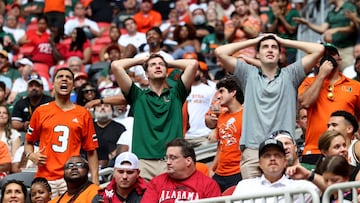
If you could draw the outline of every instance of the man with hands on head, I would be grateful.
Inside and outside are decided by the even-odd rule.
[[[260,176],[260,171],[258,168],[258,146],[270,133],[276,130],[281,129],[288,131],[292,135],[294,135],[296,120],[296,107],[297,89],[306,76],[311,70],[322,54],[324,49],[323,45],[315,43],[291,40],[278,37],[273,34],[264,34],[253,39],[229,44],[218,47],[215,51],[227,71],[234,74],[239,80],[245,98],[244,107],[244,119],[242,125],[242,137],[240,141],[242,152],[241,171],[243,179]],[[307,53],[304,57],[285,68],[279,68],[279,62],[281,46],[299,49]],[[234,52],[252,46],[257,46],[257,57],[260,61],[260,67],[258,68],[243,62],[232,55]]]
[[[121,89],[127,101],[132,107],[134,115],[134,121],[132,145],[132,150],[139,158],[139,167],[141,171],[141,176],[148,180],[166,170],[166,163],[163,159],[165,155],[165,144],[175,138],[183,137],[182,124],[182,106],[189,94],[191,85],[194,80],[198,65],[197,61],[192,59],[183,59],[172,61],[165,61],[161,55],[157,54],[151,54],[150,57],[140,58],[131,58],[121,59],[112,63],[112,70]],[[143,65],[149,84],[149,88],[145,89],[141,89],[134,83],[126,72],[126,70],[135,65]],[[184,70],[180,78],[172,88],[167,83],[167,68],[171,67]]]

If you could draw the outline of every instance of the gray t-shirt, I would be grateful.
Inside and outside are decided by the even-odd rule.
[[[296,112],[297,90],[299,86],[306,76],[304,69],[300,60],[284,68],[279,69],[277,75],[271,80],[261,73],[262,70],[238,60],[234,73],[234,74],[238,79],[245,97],[241,139],[240,144],[250,148],[257,149],[260,143],[264,141],[271,133],[277,130],[288,130],[293,136],[295,132],[296,118]]]

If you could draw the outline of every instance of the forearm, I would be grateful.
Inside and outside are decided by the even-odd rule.
[[[25,122],[16,121],[12,121],[11,125],[13,126],[11,127],[19,131],[23,131],[22,132],[26,130],[25,127]]]
[[[89,171],[91,175],[92,182],[95,184],[99,185],[99,168],[98,158],[96,150],[91,150],[93,151],[88,151],[87,154],[89,167]]]
[[[285,28],[288,33],[292,34],[296,33],[297,29],[296,26],[294,26],[290,25],[288,21],[283,17],[285,16],[279,16],[279,18],[278,18],[281,23],[282,24],[283,24]]]
[[[3,163],[5,164],[0,164],[0,172],[2,172],[9,173],[11,170],[11,163]]]
[[[253,38],[255,39],[251,39],[239,42],[232,43],[221,46],[215,49],[216,56],[217,55],[226,55],[230,56],[231,55],[237,51],[248,47],[251,46],[255,45],[259,40],[258,38]]]
[[[303,94],[299,95],[298,100],[301,106],[308,108],[312,106],[317,100],[319,96],[322,86],[324,79],[320,77],[317,77],[313,83],[307,88]]]
[[[190,67],[192,67],[197,63],[196,60],[190,59],[178,59],[180,60],[175,60],[167,61],[167,62],[169,66],[170,67],[179,69],[184,70],[185,70]]]
[[[322,44],[310,42],[301,41],[286,39],[282,39],[281,42],[282,45],[286,47],[289,47],[302,50],[303,51],[308,54],[314,53],[318,53],[318,52],[322,53],[324,49],[324,47]]]
[[[278,23],[279,21],[277,17],[272,24],[269,25],[271,26],[268,26],[266,31],[268,32],[275,33],[278,26]]]
[[[310,22],[309,21],[306,25],[312,30],[317,33],[319,34],[323,34],[327,29],[327,27],[323,25],[320,25],[320,26]]]
[[[26,138],[25,136],[24,151],[25,155],[27,153],[33,153],[34,152],[34,148],[33,143],[28,142],[26,139]]]

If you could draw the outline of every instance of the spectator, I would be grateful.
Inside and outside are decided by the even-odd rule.
[[[273,131],[279,129],[287,130],[294,136],[296,111],[296,99],[297,89],[302,81],[311,70],[313,66],[321,55],[324,49],[322,45],[314,43],[289,40],[280,38],[273,34],[270,34],[249,40],[221,46],[214,51],[223,64],[223,66],[228,72],[233,73],[240,82],[241,87],[246,99],[244,105],[244,114],[245,120],[243,120],[241,146],[242,151],[241,170],[243,179],[259,176],[257,149],[262,141]],[[278,72],[279,68],[278,64],[281,45],[287,47],[291,47],[299,49],[307,53],[302,59],[290,65]],[[253,45],[257,45],[258,55],[262,67],[257,68],[242,62],[232,55],[239,50]],[[262,112],[266,111],[266,117]]]
[[[27,91],[27,96],[21,99],[15,103],[12,114],[11,123],[14,129],[15,129],[22,132],[26,132],[27,129],[30,121],[30,119],[36,108],[43,104],[47,103],[53,100],[53,98],[49,96],[44,94],[44,87],[42,81],[38,75],[37,76],[31,75],[32,77],[28,80]]]
[[[206,13],[205,12],[201,7],[194,9],[191,14],[192,14],[191,22],[194,26],[196,30],[196,37],[199,42],[203,42],[202,41],[203,38],[211,33],[215,32],[214,31],[213,27],[207,25]]]
[[[346,160],[343,156],[335,155],[333,156],[329,156],[324,159],[320,167],[323,175],[323,178],[327,188],[332,185],[338,183],[344,183],[349,181],[350,166],[349,165]],[[350,203],[352,200],[352,194],[351,190],[348,190],[343,192],[343,202],[348,202]],[[338,198],[338,193],[337,191],[332,194],[330,198],[330,202],[335,202]]]
[[[30,191],[30,195],[31,203],[35,203],[40,202],[46,203],[50,201],[51,199],[51,188],[48,182],[45,178],[39,177],[37,177],[32,181]]]
[[[125,19],[133,17],[138,11],[138,4],[137,0],[127,0],[123,2],[123,4],[125,8],[125,10],[121,10],[113,19],[112,24],[115,24],[118,29],[125,29]]]
[[[343,62],[340,67],[340,71],[341,71],[352,63],[354,60],[352,53],[353,53],[353,47],[355,43],[356,38],[356,34],[355,27],[351,22],[351,20],[346,17],[344,13],[347,10],[351,12],[356,12],[356,7],[350,2],[343,0],[335,0],[328,2],[333,5],[334,5],[333,9],[328,12],[324,23],[317,25],[303,18],[292,18],[297,22],[303,24],[310,28],[312,30],[318,33],[323,35],[325,42],[330,43],[339,48],[339,52]]]
[[[92,202],[96,202],[96,196],[100,187],[88,180],[89,164],[87,161],[79,156],[71,156],[66,162],[64,166],[64,178],[66,182],[66,186],[67,188],[66,192],[48,202],[51,203],[64,203],[71,202],[75,203]]]
[[[235,10],[235,7],[232,1],[230,0],[220,0],[219,2],[224,12],[225,16],[229,19],[230,19],[231,15]]]
[[[172,9],[169,13],[168,20],[167,20],[160,25],[162,26],[159,27],[162,32],[162,36],[164,40],[164,45],[171,47],[171,51],[173,46],[177,45],[177,42],[174,41],[174,32],[175,28],[179,25],[181,25],[183,24],[179,22],[179,15],[177,10],[176,9]]]
[[[2,47],[2,49],[7,51],[8,52],[17,52],[19,48],[15,39],[13,35],[4,31],[3,27],[4,23],[4,16],[2,15],[0,15],[0,43]]]
[[[167,167],[167,172],[159,175],[153,178],[148,185],[141,202],[147,203],[164,202],[170,202],[172,203],[181,200],[185,201],[190,200],[207,198],[220,196],[221,194],[219,187],[216,182],[196,169],[195,162],[196,164],[196,159],[194,150],[190,143],[181,138],[176,138],[168,143],[166,146],[166,156],[165,156]]]
[[[188,120],[186,124],[188,125],[184,126],[185,138],[188,142],[192,143],[195,147],[209,144],[208,138],[210,134],[211,130],[206,125],[204,121],[205,116],[207,112],[210,107],[212,99],[216,91],[214,87],[209,85],[206,80],[204,81],[202,80],[207,73],[208,69],[202,69],[200,65],[199,66],[195,78],[194,82],[192,84],[190,93],[186,100],[186,104],[184,104],[183,109],[186,113]]]
[[[28,169],[31,170],[37,170],[37,165],[35,164],[27,158],[25,156],[24,149],[24,145],[22,145],[16,151],[11,163],[11,173],[18,173]],[[34,152],[36,152],[40,149],[35,144],[34,148]]]
[[[37,1],[26,0],[22,1],[18,1],[19,3],[21,2],[21,6],[22,14],[26,19],[26,25],[28,25],[39,15],[43,13],[44,5],[44,1]]]
[[[250,15],[251,15],[256,18],[259,18],[261,22],[261,32],[265,32],[266,31],[266,27],[269,21],[269,17],[264,13],[260,10],[260,2],[259,2],[256,0],[250,0],[249,3],[249,9]]]
[[[60,30],[59,31],[62,37],[64,33],[65,15],[66,5],[66,1],[64,0],[44,0],[44,7],[43,12],[47,20],[49,27],[55,27]]]
[[[173,58],[176,59],[181,59],[185,53],[190,52],[200,53],[200,43],[196,38],[196,31],[194,27],[190,24],[185,24],[183,25],[178,25],[175,29],[173,35],[174,33],[174,39],[177,43],[172,54]]]
[[[18,43],[20,38],[25,35],[25,30],[21,28],[18,27],[18,19],[13,15],[11,14],[6,17],[6,22],[4,27],[3,28],[4,31],[13,35],[17,43]]]
[[[52,37],[55,33],[49,34],[47,31],[48,26],[47,24],[47,20],[44,16],[40,16],[37,20],[37,30],[27,30],[25,34],[20,38],[19,43],[21,45],[30,46],[35,47],[31,53],[31,58],[32,62],[42,64],[46,66],[39,66],[34,68],[42,77],[49,78],[49,71],[50,67],[56,64],[61,58],[61,56],[58,50],[60,46],[55,44],[55,41],[53,41]]]
[[[126,46],[119,45],[119,43],[118,42],[121,36],[119,29],[115,26],[111,26],[109,30],[110,43],[102,48],[99,53],[100,61],[108,61],[108,60],[112,61],[112,59],[110,59],[110,50],[107,50],[111,47],[114,46],[118,46],[120,50],[120,56],[121,58],[128,57],[132,57],[137,53],[137,49],[133,44],[129,44]]]
[[[1,189],[1,200],[0,202],[4,203],[7,202],[15,201],[19,203],[25,203],[25,202],[27,195],[27,191],[26,187],[22,181],[14,180],[10,180],[4,184]]]
[[[284,130],[278,130],[272,133],[271,134],[271,138],[272,138],[281,142],[283,145],[285,151],[285,155],[287,162],[287,166],[289,166],[300,165],[300,161],[297,154],[297,146],[295,141],[293,137],[288,131]]]
[[[66,63],[67,65],[75,75],[81,72],[85,72],[84,69],[81,58],[77,56],[72,56],[68,58]]]
[[[137,30],[140,32],[145,33],[150,29],[153,27],[159,27],[162,23],[162,18],[160,13],[152,9],[153,5],[152,0],[142,0],[140,6],[140,11],[136,13],[133,17],[137,25]]]
[[[117,154],[117,143],[119,139],[122,134],[127,129],[123,125],[114,121],[113,120],[114,109],[112,105],[108,104],[95,105],[94,110],[95,118],[96,122],[94,122],[95,131],[98,137],[99,147],[97,151],[99,161],[99,165],[103,168],[110,167],[114,167],[114,160]]]
[[[87,18],[86,17],[85,7],[81,2],[77,2],[75,5],[74,10],[74,18],[67,20],[64,26],[64,32],[66,36],[70,36],[73,34],[71,34],[75,28],[82,28],[87,38],[92,39],[92,38],[100,36],[103,30],[100,30],[97,24],[93,21]]]
[[[12,128],[11,123],[11,115],[8,108],[5,106],[0,106],[0,137],[1,135],[0,141],[6,144],[8,148],[10,155],[12,161],[16,151],[20,146],[22,143],[21,139],[21,135],[19,132]]]
[[[135,21],[133,18],[129,17],[130,18],[127,18],[123,21],[124,27],[126,31],[127,34],[125,34],[121,35],[118,41],[119,45],[125,47],[130,44],[134,45],[137,49],[138,51],[139,49],[139,48],[142,44],[146,43],[146,35],[143,33],[137,31],[137,26]]]
[[[8,57],[8,52],[4,50],[0,50],[0,75],[7,77],[11,79],[11,81],[15,81],[15,79],[19,78],[21,76],[19,72],[11,66]]]
[[[215,24],[214,31],[214,33],[212,33],[204,37],[201,44],[201,53],[205,55],[205,59],[208,66],[212,67],[216,66],[216,57],[214,51],[217,47],[223,45],[227,44],[227,42],[225,38],[224,29],[224,22],[219,20],[217,20]]]
[[[225,38],[229,43],[242,41],[256,37],[260,33],[261,29],[261,23],[260,19],[250,15],[249,11],[249,7],[245,0],[238,0],[234,2],[236,10],[231,16],[231,20],[225,24]],[[234,54],[237,56],[241,54],[254,58],[256,55],[256,51],[254,47],[247,47],[242,50],[240,50]]]
[[[76,104],[80,105],[81,106],[85,106],[86,103],[92,100],[100,98],[100,94],[96,87],[89,82],[85,82],[85,83],[81,85],[78,91]]]
[[[296,137],[296,142],[302,142],[302,152],[304,147],[303,145],[305,138],[306,131],[307,127],[307,109],[303,107],[298,106],[297,108],[296,121],[299,136],[298,134]],[[297,130],[294,132],[297,133]]]
[[[33,68],[34,64],[28,59],[27,58],[23,58],[19,60],[14,64],[18,67],[18,70],[21,76],[14,81],[13,86],[13,87],[7,101],[10,104],[12,104],[19,93],[25,92],[28,88],[28,81],[32,79],[33,78],[38,79],[36,78],[40,78],[41,82],[45,91],[49,91],[49,85],[46,79],[38,74],[33,72]]]
[[[229,111],[221,112],[217,116],[213,113],[211,117],[214,121],[217,117],[216,134],[216,138],[218,142],[217,152],[212,164],[211,170],[215,173],[212,177],[219,185],[223,193],[228,188],[237,184],[241,179],[240,162],[241,158],[240,143],[242,123],[242,118],[244,97],[241,89],[238,83],[234,77],[227,77],[217,82],[217,98],[219,99],[221,107],[226,107]]]
[[[147,184],[145,180],[141,177],[138,164],[138,159],[136,155],[130,152],[124,152],[116,157],[114,168],[114,174],[112,179],[105,189],[101,192],[104,202],[140,202],[141,199],[146,189]]]
[[[252,178],[240,181],[234,190],[233,195],[245,194],[249,195],[258,193],[260,191],[269,191],[280,190],[283,188],[294,188],[300,187],[305,185],[309,188],[320,194],[319,189],[313,184],[307,181],[303,180],[296,180],[290,179],[284,175],[284,171],[286,167],[287,163],[285,154],[285,150],[281,142],[277,140],[271,139],[267,139],[261,143],[259,147],[259,165],[262,171],[261,177]],[[303,201],[310,203],[312,200],[311,195],[307,194],[303,197]],[[279,201],[279,199],[275,200],[273,196],[268,198],[266,198],[266,202],[270,202]],[[300,202],[300,196],[296,196],[291,200],[294,202]]]
[[[275,34],[282,38],[286,39],[297,40],[297,30],[298,24],[292,18],[300,17],[300,13],[296,9],[288,7],[291,0],[275,0],[271,8],[272,8],[268,13],[269,20],[269,24],[267,26],[267,31]],[[294,48],[286,48],[287,58],[287,64],[290,64],[296,61],[297,50]]]
[[[320,135],[326,130],[326,125],[331,113],[339,109],[347,111],[352,114],[354,114],[359,111],[360,105],[360,99],[359,97],[360,91],[358,82],[349,79],[342,75],[340,71],[342,60],[336,48],[330,44],[325,44],[325,53],[320,62],[320,68],[318,68],[318,74],[314,77],[309,77],[305,79],[299,88],[298,93],[298,100],[301,106],[307,108],[307,128],[305,136],[305,144],[302,159],[302,163],[307,164],[307,167],[312,168],[320,156],[320,151],[317,147],[317,143]]]
[[[182,137],[182,130],[181,123],[182,119],[181,112],[181,107],[189,93],[190,88],[195,76],[198,64],[195,60],[187,59],[172,61],[166,61],[160,54],[153,54],[148,58],[141,57],[130,59],[122,59],[112,63],[112,69],[115,75],[117,82],[123,93],[128,103],[132,106],[134,114],[134,120],[132,148],[133,152],[139,157],[141,166],[147,165],[147,167],[140,167],[142,177],[149,180],[156,175],[165,170],[165,162],[161,161],[165,154],[164,144],[177,137]],[[136,86],[126,72],[126,69],[138,64],[143,64],[149,80],[149,90],[143,90]],[[168,66],[181,69],[184,69],[184,73],[173,88],[169,88],[166,81],[167,70]],[[157,108],[153,108],[145,101],[151,101],[155,102],[155,100],[161,103],[156,104]],[[160,94],[164,98],[160,100],[156,99]],[[153,92],[153,94],[143,94],[148,91]],[[145,134],[148,139],[143,139]],[[134,146],[144,146],[142,148]],[[149,113],[144,114],[145,111]]]
[[[86,38],[85,33],[82,28],[78,27],[72,30],[71,35],[71,43],[64,46],[59,50],[65,60],[66,60],[72,56],[77,56],[82,59],[82,63],[85,64],[90,64],[91,62],[91,48],[90,41]]]
[[[59,68],[55,74],[54,83],[55,101],[37,108],[31,118],[29,127],[26,135],[25,150],[25,156],[38,165],[36,177],[42,176],[48,180],[52,188],[52,196],[54,197],[65,192],[66,188],[64,178],[64,171],[61,170],[69,157],[79,155],[82,148],[86,153],[90,164],[89,166],[91,177],[94,183],[98,184],[98,159],[96,151],[98,144],[90,113],[82,107],[71,103],[70,98],[70,94],[74,86],[74,76],[70,69],[66,68]],[[39,140],[39,152],[34,152],[33,145]],[[87,170],[86,175],[87,178]]]

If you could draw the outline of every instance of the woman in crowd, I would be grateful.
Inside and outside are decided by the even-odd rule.
[[[81,86],[78,93],[77,100],[77,104],[83,106],[85,106],[86,103],[92,100],[100,98],[100,94],[96,88],[95,86],[88,82],[87,82],[82,85]]]
[[[26,187],[23,183],[22,181],[14,180],[10,180],[2,186],[1,191],[1,203],[7,203],[14,202],[21,203],[25,203],[25,202],[27,195],[27,191]]]
[[[71,43],[69,44],[64,44],[64,47],[61,47],[60,50],[59,50],[65,60],[72,56],[77,56],[82,59],[83,64],[90,64],[91,62],[91,49],[90,42],[86,37],[86,35],[82,28],[76,27],[71,33]]]
[[[338,155],[333,155],[335,156],[329,156],[325,158],[320,166],[320,169],[323,175],[323,177],[326,187],[327,188],[332,185],[336,183],[341,183],[348,182],[349,180],[349,176],[351,172],[351,168],[346,159],[342,156]],[[349,202],[351,202],[352,198],[352,194],[350,189],[349,191],[344,191],[343,196],[344,194],[344,203]],[[338,191],[334,192],[330,199],[330,203],[335,203],[338,198]]]
[[[45,178],[41,177],[36,177],[32,182],[30,191],[30,195],[31,203],[36,203],[40,202],[42,203],[46,203],[51,200],[51,188],[48,182]]]
[[[21,135],[20,133],[11,127],[11,116],[8,108],[4,105],[0,105],[0,141],[4,142],[8,147],[11,157],[12,160],[14,156],[16,151],[20,146],[21,144],[21,138],[20,140]]]
[[[174,39],[178,44],[175,49],[172,55],[173,55],[174,59],[181,59],[184,54],[185,53],[190,52],[194,52],[199,53],[200,51],[200,43],[196,38],[196,31],[194,27],[190,24],[186,24],[184,25],[180,25],[175,28],[174,33]]]

